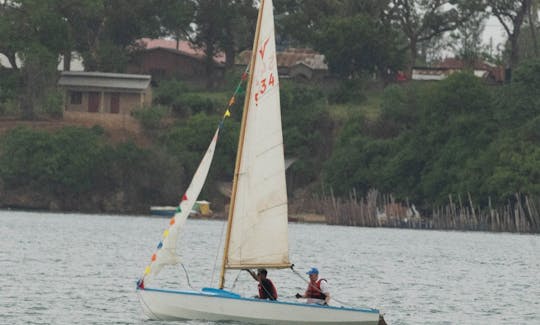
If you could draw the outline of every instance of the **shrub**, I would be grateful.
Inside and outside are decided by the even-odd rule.
[[[188,86],[184,83],[180,81],[174,79],[172,80],[167,80],[161,81],[158,87],[154,91],[154,99],[155,103],[163,105],[172,105],[176,101],[178,97],[184,93],[189,91]]]
[[[45,95],[43,105],[43,112],[49,116],[53,118],[62,118],[63,114],[63,94],[59,91],[51,91]]]
[[[168,111],[166,107],[160,106],[154,106],[152,107],[147,107],[139,109],[133,111],[133,116],[140,122],[144,129],[150,130],[154,129],[158,129],[161,125],[161,121],[164,116],[167,115]]]
[[[349,102],[358,104],[366,100],[366,96],[364,93],[362,85],[360,81],[350,80],[345,80],[338,87],[328,94],[328,99],[330,103],[341,104],[347,103]]]
[[[0,115],[11,116],[20,114],[20,105],[17,99],[10,99],[5,102],[0,102]]]
[[[0,103],[7,102],[5,101],[13,100],[17,98],[17,94],[21,91],[22,84],[22,80],[20,71],[13,69],[8,69],[0,68]]]
[[[192,93],[187,93],[181,95],[177,97],[172,106],[173,112],[177,115],[182,116],[203,113],[209,114],[213,113],[218,105],[212,100],[201,95]]]

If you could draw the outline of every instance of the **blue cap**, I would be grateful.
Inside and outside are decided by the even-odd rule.
[[[305,273],[309,275],[315,274],[319,274],[319,272],[317,268],[313,267],[307,272]]]

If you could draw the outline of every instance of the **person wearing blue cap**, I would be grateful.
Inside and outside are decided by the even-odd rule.
[[[307,298],[307,303],[313,303],[327,305],[330,300],[330,294],[327,283],[327,279],[319,279],[319,272],[317,268],[313,267],[305,274],[309,274],[310,281],[306,290],[304,294],[302,295],[297,292],[296,296],[297,299],[302,298]]]

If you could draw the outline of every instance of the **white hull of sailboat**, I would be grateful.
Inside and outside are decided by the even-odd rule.
[[[138,289],[139,298],[145,313],[150,319],[167,320],[189,320],[224,321],[236,321],[261,324],[377,324],[379,320],[379,311],[375,309],[364,309],[324,306],[291,302],[271,301],[252,298],[244,298],[228,292],[214,289],[208,292],[182,291],[155,289]]]

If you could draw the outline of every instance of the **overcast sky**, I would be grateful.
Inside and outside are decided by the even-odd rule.
[[[490,44],[490,39],[492,39],[493,45],[493,49],[496,50],[499,44],[503,45],[507,38],[506,33],[503,28],[499,21],[494,17],[490,17],[486,23],[483,35],[483,42],[488,45]]]

